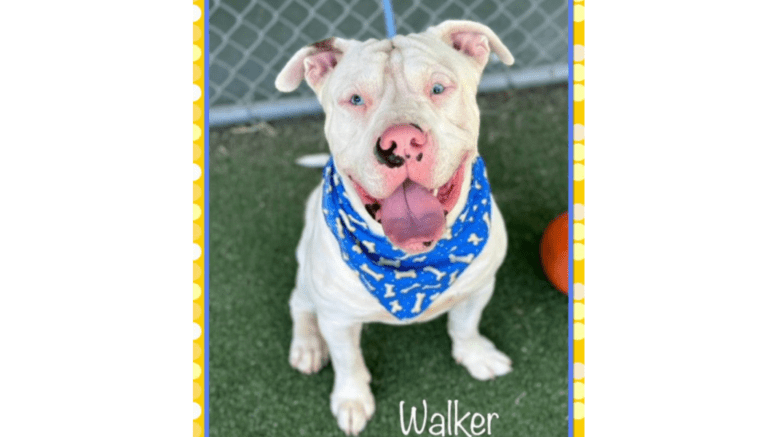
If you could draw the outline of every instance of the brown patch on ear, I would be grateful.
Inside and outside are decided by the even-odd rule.
[[[337,51],[334,46],[334,36],[329,38],[312,43],[311,46],[315,48],[320,51]]]
[[[318,41],[310,45],[312,49],[313,53],[305,59],[304,63],[305,71],[305,78],[314,90],[318,88],[328,74],[336,67],[343,52],[334,46],[335,37],[331,37],[324,40]]]
[[[303,80],[307,80],[312,89],[317,91],[324,78],[337,64],[348,42],[335,37],[331,37],[311,44],[297,51],[287,63],[277,77],[275,84],[277,89],[284,92],[290,92],[296,89]]]
[[[337,65],[338,59],[343,53],[343,52],[334,46],[335,37],[331,37],[326,39],[315,42],[310,45],[312,47],[316,49],[316,53],[323,52],[330,52],[334,55],[331,61],[331,68],[333,68]]]

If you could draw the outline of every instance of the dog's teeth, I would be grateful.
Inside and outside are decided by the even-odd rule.
[[[438,194],[439,190],[439,188],[435,189],[433,192],[433,196],[435,196],[435,198]]]

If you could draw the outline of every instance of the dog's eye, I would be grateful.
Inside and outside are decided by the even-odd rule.
[[[442,84],[437,83],[433,85],[432,90],[432,94],[440,94],[444,92],[445,88]]]
[[[355,94],[351,97],[350,102],[350,103],[356,106],[359,106],[364,104],[364,102],[361,96]]]

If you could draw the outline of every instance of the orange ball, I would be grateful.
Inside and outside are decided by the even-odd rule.
[[[568,235],[568,212],[564,212],[553,220],[547,227],[543,234],[540,245],[540,256],[542,265],[546,275],[555,288],[566,294],[568,293],[568,281],[569,273],[568,268],[569,256]]]

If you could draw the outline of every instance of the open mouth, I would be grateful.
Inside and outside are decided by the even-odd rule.
[[[391,195],[383,199],[377,199],[371,196],[355,181],[351,179],[367,211],[383,228],[385,234],[393,244],[408,253],[418,253],[431,250],[444,233],[446,216],[456,204],[459,198],[464,177],[465,157],[453,176],[442,186],[432,189],[427,188],[407,178]]]

